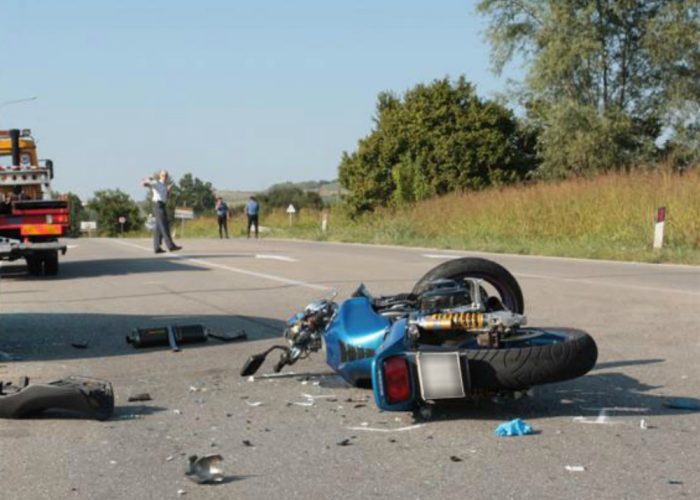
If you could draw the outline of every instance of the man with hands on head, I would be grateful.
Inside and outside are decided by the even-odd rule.
[[[142,186],[151,188],[152,194],[152,199],[154,203],[154,216],[155,220],[153,241],[154,253],[164,253],[165,251],[160,247],[163,240],[170,252],[176,251],[182,248],[174,243],[170,234],[170,228],[166,208],[168,196],[172,189],[172,185],[169,181],[169,175],[167,170],[160,170],[159,179],[147,178],[142,181]]]

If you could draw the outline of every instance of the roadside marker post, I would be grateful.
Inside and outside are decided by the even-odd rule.
[[[659,207],[656,212],[655,216],[655,220],[653,246],[654,249],[661,249],[663,245],[664,229],[665,222],[666,216],[666,207]]]
[[[324,210],[322,214],[321,227],[322,232],[324,233],[327,231],[328,219],[328,211]]]
[[[293,218],[293,217],[296,212],[296,210],[292,203],[290,204],[287,209],[286,211],[289,215],[289,224],[290,228],[292,226]]]

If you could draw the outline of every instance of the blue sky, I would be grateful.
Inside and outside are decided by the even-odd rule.
[[[55,189],[89,197],[97,189],[120,188],[140,200],[145,196],[138,180],[157,169],[168,168],[176,179],[188,171],[220,189],[261,190],[276,182],[335,178],[342,151],[355,149],[357,140],[371,131],[376,95],[385,89],[400,93],[418,83],[465,74],[484,98],[505,90],[508,73],[499,77],[490,72],[489,49],[484,39],[485,23],[476,13],[474,0],[355,0],[342,2],[329,0],[189,1],[1,0],[0,61],[0,128],[31,128],[40,144],[40,156],[52,158],[56,165]],[[37,101],[2,106],[2,102],[37,95]]]

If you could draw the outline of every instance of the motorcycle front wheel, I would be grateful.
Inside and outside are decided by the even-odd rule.
[[[520,314],[524,314],[524,301],[522,291],[515,277],[501,265],[487,259],[471,257],[466,257],[447,261],[435,267],[418,280],[411,293],[418,296],[430,288],[431,282],[442,279],[448,279],[460,282],[466,278],[480,279],[494,289],[503,305],[510,311]]]

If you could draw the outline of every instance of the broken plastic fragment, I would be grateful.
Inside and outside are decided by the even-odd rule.
[[[216,454],[214,455],[208,455],[201,457],[195,455],[189,456],[189,468],[186,475],[189,479],[199,484],[207,484],[223,482],[224,476],[221,464],[223,460],[221,455]]]
[[[246,404],[251,407],[257,407],[262,405],[264,403],[261,401],[256,401],[252,402],[250,401],[246,401]]]
[[[139,393],[128,397],[128,402],[147,401],[153,400],[152,399],[149,393]]]
[[[534,432],[531,426],[524,422],[522,419],[517,418],[515,419],[501,424],[496,428],[495,433],[498,436],[520,436],[532,434]]]
[[[565,468],[567,471],[572,472],[582,472],[586,470],[584,466],[578,465],[566,465]]]

